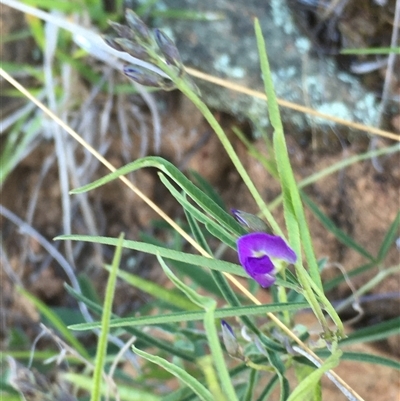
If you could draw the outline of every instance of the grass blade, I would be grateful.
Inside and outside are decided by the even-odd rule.
[[[204,311],[200,310],[201,311],[181,312],[177,312],[168,314],[120,318],[114,318],[110,323],[110,327],[130,327],[148,325],[154,325],[178,322],[203,320],[204,316]],[[214,313],[216,318],[223,318],[256,315],[272,312],[294,311],[304,309],[308,307],[308,303],[302,302],[304,303],[278,303],[265,305],[243,306],[216,309]],[[82,323],[69,326],[69,329],[80,331],[93,329],[101,326],[101,322],[92,322],[88,323]]]
[[[216,370],[225,394],[228,398],[229,401],[238,401],[236,393],[231,381],[231,379],[227,367],[225,363],[221,346],[215,324],[215,311],[217,303],[214,299],[200,295],[176,277],[158,254],[157,257],[164,271],[170,280],[193,302],[197,304],[205,310],[204,317],[204,326],[206,331],[208,343]]]
[[[21,288],[17,287],[19,292],[28,299],[32,302],[39,311],[64,338],[70,345],[86,359],[90,359],[91,358],[85,347],[75,338],[67,327],[61,319],[46,305],[41,301],[28,292]]]
[[[274,129],[273,142],[276,160],[283,194],[284,210],[285,219],[291,245],[298,256],[298,260],[295,265],[299,281],[304,289],[304,294],[324,330],[325,339],[331,339],[333,334],[329,328],[328,324],[320,306],[319,302],[322,303],[336,325],[338,329],[338,337],[344,337],[344,330],[343,325],[337,313],[323,293],[322,281],[320,277],[318,265],[313,249],[310,233],[307,224],[300,196],[291,166],[286,145],[280,113],[274,90],[265,44],[259,21],[255,18],[255,30],[259,55],[265,90],[268,100],[268,110],[271,122]],[[302,243],[310,273],[309,276],[304,268],[301,259],[301,245]],[[316,291],[320,302],[315,296],[314,291]]]
[[[163,258],[175,260],[189,264],[197,265],[208,268],[237,275],[243,277],[248,277],[241,266],[228,262],[182,252],[172,250],[158,246],[130,240],[123,240],[123,247],[126,248],[155,255],[158,254]],[[116,246],[118,240],[110,237],[89,236],[83,235],[63,235],[55,238],[55,240],[72,240],[103,244]]]
[[[184,297],[149,280],[144,279],[138,276],[131,273],[125,271],[119,270],[118,273],[118,277],[126,282],[132,286],[141,290],[161,301],[165,302],[176,307],[180,309],[187,310],[198,310],[199,308]],[[105,269],[109,271],[111,270],[109,267],[105,266]]]
[[[170,178],[195,202],[224,227],[228,230],[237,235],[241,235],[246,232],[241,225],[228,213],[224,210],[203,192],[198,188],[181,172],[172,164],[160,157],[149,156],[135,161],[124,166],[100,179],[70,192],[74,194],[86,192],[101,186],[121,176],[142,168],[149,167],[153,167],[158,169]]]
[[[368,327],[358,330],[348,335],[348,337],[340,342],[340,345],[343,346],[352,344],[357,343],[361,343],[381,340],[393,335],[397,335],[400,334],[400,317],[397,317],[390,320]]]
[[[214,401],[213,397],[209,390],[204,387],[201,383],[183,369],[175,364],[169,362],[161,357],[155,356],[144,351],[140,350],[134,346],[132,346],[133,352],[151,362],[156,364],[160,366],[172,374],[191,389],[201,400],[206,401]]]
[[[109,325],[112,312],[112,305],[114,296],[117,277],[117,272],[121,261],[122,249],[124,235],[122,233],[118,239],[117,246],[113,260],[111,270],[107,284],[104,303],[101,327],[101,331],[98,342],[95,363],[95,367],[93,377],[91,397],[91,401],[100,401],[101,397],[101,392],[103,372],[107,350],[109,329]]]
[[[379,250],[377,259],[380,261],[383,261],[387,254],[390,248],[393,244],[395,240],[398,235],[398,231],[400,223],[400,212],[399,212],[391,225],[388,230],[386,234]]]
[[[340,358],[343,352],[337,349],[323,364],[301,382],[295,389],[290,396],[287,401],[302,401],[308,399],[312,393],[315,387],[319,382],[321,378],[324,374],[338,365]]]
[[[150,347],[155,347],[166,352],[167,353],[178,357],[188,361],[194,362],[194,357],[187,349],[183,350],[153,336],[149,335],[138,329],[134,327],[131,323],[128,327],[124,327],[124,330],[133,336]],[[66,285],[66,290],[76,299],[85,303],[89,309],[99,314],[102,314],[102,307],[88,299],[81,294],[76,292],[72,287]],[[97,322],[96,328],[101,327],[101,322]],[[113,314],[113,319],[118,319],[118,316]]]
[[[397,360],[367,353],[357,352],[348,352],[344,351],[342,355],[341,360],[348,360],[385,366],[398,370],[400,370],[400,362]],[[328,351],[321,351],[316,353],[322,357],[328,357],[331,353]]]

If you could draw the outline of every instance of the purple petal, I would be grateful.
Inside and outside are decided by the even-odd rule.
[[[297,259],[295,252],[291,249],[281,237],[259,232],[255,233],[251,233],[240,237],[237,241],[237,245],[240,263],[244,266],[246,259],[263,255],[267,255],[271,258],[281,259],[289,263],[295,263]]]
[[[245,260],[243,266],[248,275],[258,282],[262,287],[266,288],[271,286],[276,280],[274,272],[274,266],[271,260],[268,256],[258,257],[250,257]]]
[[[263,274],[265,275],[258,275],[258,276],[253,278],[260,286],[264,288],[268,288],[272,286],[275,282],[276,281],[276,277],[273,275],[267,274]]]
[[[223,330],[225,330],[229,331],[229,332],[233,337],[235,336],[232,328],[225,320],[221,320],[221,325]]]
[[[236,209],[231,209],[231,212],[239,223],[243,225],[248,227],[248,223],[247,222],[242,216],[242,212],[240,210]]]

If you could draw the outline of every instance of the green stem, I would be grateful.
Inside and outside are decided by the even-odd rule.
[[[256,203],[261,212],[273,229],[275,234],[284,237],[283,233],[273,216],[267,207],[265,202],[256,188],[235,151],[225,132],[205,103],[200,98],[185,80],[185,75],[183,78],[176,75],[172,69],[167,65],[154,53],[154,58],[158,59],[157,66],[167,74],[172,80],[180,91],[189,98],[192,102],[199,110],[210,125],[214,130],[216,134],[235,167]]]
[[[278,286],[278,298],[279,302],[283,303],[287,303],[288,301],[286,289],[282,286]],[[283,322],[286,326],[290,327],[291,325],[290,326],[291,321],[289,311],[285,311],[281,314],[283,314]],[[286,277],[284,269],[282,272],[283,279],[286,280]]]
[[[256,364],[249,359],[245,361],[246,365],[247,366],[255,370],[259,371],[274,372],[275,370],[273,367],[264,365]]]
[[[266,206],[265,202],[259,193],[236,153],[226,134],[218,122],[205,104],[181,79],[177,84],[177,87],[193,102],[203,115],[215,132],[224,148],[255,201],[258,207],[274,231],[275,234],[283,236],[283,233],[273,216]]]

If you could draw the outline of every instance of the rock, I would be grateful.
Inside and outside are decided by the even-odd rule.
[[[268,4],[260,0],[230,0],[191,2],[180,0],[162,0],[155,5],[160,9],[166,8],[202,12],[213,12],[212,16],[221,18],[210,20],[196,20],[164,18],[157,18],[152,24],[162,29],[175,40],[185,65],[259,91],[263,91],[257,48],[253,24],[254,16],[259,19],[265,39],[277,96],[288,101],[311,107],[316,110],[335,116],[371,125],[376,117],[376,100],[374,95],[366,91],[355,77],[339,70],[333,58],[316,56],[311,55],[312,45],[309,39],[302,35],[294,23],[286,1],[272,0]],[[210,107],[227,112],[234,116],[253,120],[263,126],[269,125],[265,102],[220,87],[200,80],[196,80],[204,99]],[[308,130],[310,117],[286,108],[281,108],[283,119],[300,133]],[[319,120],[318,124],[332,124],[325,120]]]

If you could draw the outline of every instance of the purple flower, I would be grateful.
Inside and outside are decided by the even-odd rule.
[[[281,237],[259,232],[255,232],[239,237],[237,241],[237,245],[239,260],[242,265],[249,276],[259,283],[262,287],[267,288],[275,283],[277,270],[274,265],[275,259],[284,261],[288,263],[295,263],[297,259],[295,252],[291,249]]]

